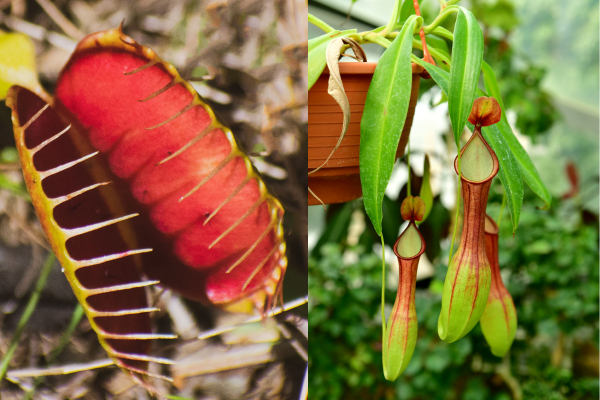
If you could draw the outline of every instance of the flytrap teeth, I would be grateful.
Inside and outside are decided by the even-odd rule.
[[[279,244],[276,244],[269,254],[265,257],[263,261],[258,265],[243,285],[242,290],[245,290],[251,281],[255,276],[263,267],[267,262],[273,255],[277,250],[279,248]]]
[[[30,151],[32,155],[36,153],[47,145],[53,141],[57,139],[65,133],[71,128],[71,125],[68,125],[67,127],[58,133],[48,139],[45,140],[41,143],[32,149]]]
[[[112,350],[111,351],[111,356],[115,358],[127,359],[131,360],[151,362],[161,364],[170,365],[174,365],[175,361],[169,359],[158,357],[149,356],[138,354],[124,353]]]
[[[122,290],[127,290],[137,288],[145,287],[155,285],[161,282],[157,280],[152,281],[146,281],[127,284],[118,285],[102,288],[90,289],[84,288],[83,290],[87,297],[99,294],[121,291]]]
[[[98,223],[84,226],[79,228],[67,229],[62,229],[65,233],[67,238],[71,238],[75,236],[81,235],[92,231],[100,229],[104,227],[112,225],[125,220],[133,218],[140,215],[137,213],[133,213],[125,216],[113,219]]]
[[[248,256],[256,247],[267,235],[272,229],[274,226],[274,221],[272,220],[265,230],[253,244],[230,268],[225,273],[229,273],[242,262],[248,257]]]
[[[137,47],[138,45],[137,43],[133,41],[134,40],[128,37],[124,38],[121,36],[119,36],[119,39],[124,43],[133,47]]]
[[[235,154],[232,150],[227,157],[204,178],[200,183],[189,192],[185,195],[179,200],[180,202],[191,195],[201,187],[213,177],[218,174],[221,170],[225,168],[230,161],[235,157]]]
[[[206,127],[202,129],[202,131],[189,142],[181,148],[155,165],[160,165],[170,160],[179,155],[196,143],[208,135],[214,128],[210,122]]]
[[[132,75],[142,71],[150,67],[155,65],[160,62],[160,59],[156,58],[138,68],[128,72],[124,72],[124,75],[129,76],[127,75]],[[131,45],[134,46],[133,44],[125,42],[126,43]]]
[[[61,165],[46,171],[39,172],[40,177],[42,180],[48,177],[58,173],[74,166],[87,160],[91,158],[100,152],[96,151],[78,159]]]
[[[21,128],[24,132],[31,124],[37,120],[44,111],[50,107],[50,106],[48,103],[43,107],[35,114],[23,125],[22,124]]]
[[[150,307],[148,308],[144,308],[127,310],[111,311],[98,311],[92,310],[91,313],[93,317],[113,317],[131,315],[146,313],[150,313],[160,311],[160,309],[155,307]]]
[[[116,365],[129,371],[132,372],[143,375],[147,376],[164,380],[172,383],[173,379],[169,377],[160,374],[156,374],[140,369],[128,366],[121,362],[118,362]]]
[[[132,250],[124,252],[95,258],[86,260],[76,261],[72,261],[75,265],[76,269],[78,269],[96,265],[133,255],[147,253],[152,251],[154,249],[148,248],[144,249]]]
[[[210,244],[208,248],[210,249],[234,229],[238,226],[263,203],[265,199],[262,195],[257,200],[246,212],[246,213],[236,220],[236,222],[227,229],[218,237]]]
[[[181,110],[166,120],[154,126],[145,129],[148,130],[152,130],[162,126],[172,121],[178,117],[182,115],[198,104],[195,104],[194,100],[193,99],[190,103]]]
[[[141,102],[145,102],[150,100],[156,97],[165,92],[169,89],[180,83],[178,78],[173,78],[169,83],[160,89],[151,94],[147,97],[137,101]]]
[[[71,193],[67,195],[55,198],[48,199],[52,204],[53,207],[55,207],[62,203],[63,203],[86,192],[94,189],[98,187],[110,184],[112,182],[104,182],[100,183],[97,183]]]
[[[204,220],[203,226],[207,224],[219,211],[223,206],[224,206],[240,192],[247,184],[252,178],[250,176],[246,176],[242,182],[238,185],[224,201],[209,215],[205,221]]]
[[[166,339],[177,339],[179,336],[172,334],[151,334],[153,333],[147,334],[117,334],[101,331],[98,332],[106,339],[129,340],[143,340]]]

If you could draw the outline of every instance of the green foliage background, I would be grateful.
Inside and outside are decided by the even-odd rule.
[[[365,250],[373,239],[372,231],[366,230],[357,246],[349,246],[343,242],[322,244],[309,262],[310,399],[488,399],[499,400],[519,398],[536,400],[561,399],[598,399],[598,316],[599,288],[598,229],[597,220],[581,209],[578,199],[555,201],[550,212],[537,211],[532,204],[534,194],[530,193],[523,209],[521,226],[516,237],[512,237],[510,223],[506,213],[501,223],[500,246],[500,262],[506,286],[512,295],[517,309],[518,327],[517,337],[508,356],[503,360],[492,355],[478,325],[467,337],[451,344],[441,341],[437,334],[437,322],[441,305],[441,290],[447,267],[437,262],[435,277],[429,282],[419,282],[416,299],[419,333],[416,350],[405,373],[394,383],[385,381],[381,372],[381,324],[379,314],[381,282],[381,260],[374,254]],[[362,210],[359,201],[338,209],[334,227],[343,231],[347,220],[342,220],[348,209]],[[492,215],[497,215],[501,196],[496,193],[487,209]],[[386,290],[387,306],[391,309],[396,290]],[[437,260],[445,260],[443,253]],[[327,231],[323,237],[327,241]]]

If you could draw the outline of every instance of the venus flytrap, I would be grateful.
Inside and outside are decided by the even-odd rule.
[[[156,365],[173,365],[173,360],[152,356],[152,341],[177,338],[171,333],[153,333],[151,315],[154,311],[146,287],[159,284],[189,299],[233,311],[252,313],[256,308],[265,318],[281,295],[282,282],[287,266],[282,224],[283,208],[269,193],[247,157],[239,148],[230,130],[220,123],[212,110],[170,64],[160,59],[156,53],[125,35],[121,27],[91,34],[80,42],[59,76],[53,98],[33,82],[28,82],[29,89],[15,84],[8,91],[6,104],[12,109],[13,128],[25,182],[46,237],[101,344],[113,362],[134,381],[152,393],[158,393],[154,378],[172,381],[170,377],[157,374]],[[3,74],[0,61],[0,82],[21,83],[11,74]]]
[[[425,241],[416,226],[416,221],[422,221],[425,213],[425,203],[418,197],[408,196],[401,205],[401,212],[403,219],[409,221],[409,225],[399,237],[393,248],[399,263],[399,283],[397,295],[387,326],[384,324],[385,333],[383,339],[383,363],[384,375],[387,380],[393,381],[405,370],[414,352],[418,330],[415,303],[416,274],[420,257],[425,250]]]

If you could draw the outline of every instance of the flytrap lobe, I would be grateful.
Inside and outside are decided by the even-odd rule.
[[[62,119],[51,104],[52,100],[42,93],[42,97],[25,88],[14,86],[8,92],[7,103],[12,110],[15,137],[25,180],[35,209],[52,249],[56,255],[70,284],[101,344],[113,361],[134,380],[153,392],[147,378],[154,375],[148,371],[150,362],[170,364],[170,360],[150,356],[152,340],[175,336],[152,334],[150,313],[157,310],[148,303],[145,288],[158,282],[142,279],[139,255],[153,251],[141,246],[134,234],[132,223],[139,215],[128,208],[119,195],[117,187],[110,183],[111,177],[97,152],[83,139],[82,132]]]
[[[464,209],[463,228],[459,248],[450,263],[444,284],[441,313],[438,322],[438,332],[441,339],[449,343],[456,341],[467,334],[479,322],[484,310],[490,289],[491,275],[490,264],[486,255],[485,242],[485,216],[489,191],[493,177],[497,174],[499,166],[498,159],[481,134],[481,127],[495,124],[500,120],[501,110],[495,99],[482,97],[475,100],[469,119],[475,127],[473,135],[461,151],[461,180]],[[455,170],[459,173],[458,156],[455,162]]]
[[[491,287],[488,298],[480,323],[482,331],[487,342],[490,345],[492,354],[498,357],[504,357],[509,350],[514,340],[517,326],[517,318],[516,311],[512,297],[504,285],[502,279],[499,266],[498,249],[498,226],[492,218],[486,215],[485,228],[485,233],[486,253],[491,266]]]
[[[152,333],[150,315],[155,309],[148,304],[146,287],[157,284],[175,291],[189,299],[237,311],[265,313],[281,293],[281,286],[287,263],[282,225],[283,207],[269,192],[247,157],[238,147],[231,131],[219,123],[212,110],[172,66],[159,58],[154,51],[137,43],[118,28],[89,35],[80,42],[59,77],[54,99],[41,89],[34,91],[18,86],[10,88],[6,103],[12,110],[13,128],[25,179],[34,207],[51,246],[102,345],[114,361],[134,379],[152,390],[147,384],[148,362],[170,364],[169,360],[150,356],[152,340],[174,337]]]
[[[401,205],[401,214],[404,219],[410,221],[408,226],[398,239],[393,248],[399,263],[399,283],[397,295],[386,329],[383,339],[383,363],[384,375],[386,379],[392,381],[398,378],[406,368],[412,357],[415,347],[418,330],[415,302],[416,277],[419,260],[425,249],[425,241],[416,226],[415,221],[422,221],[425,211],[425,203],[418,197],[408,196]]]

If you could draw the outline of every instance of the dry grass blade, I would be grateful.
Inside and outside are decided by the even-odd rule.
[[[44,40],[56,47],[70,52],[74,50],[76,46],[76,42],[70,38],[61,34],[48,30],[43,27],[21,19],[14,16],[6,16],[4,13],[0,12],[0,22],[17,32],[23,33],[33,38],[41,41]]]
[[[70,36],[75,39],[80,40],[85,36],[79,29],[66,18],[54,4],[48,0],[36,0],[37,2],[44,10],[56,23],[64,32]]]
[[[105,359],[82,364],[71,364],[63,366],[53,367],[49,368],[29,369],[14,370],[7,373],[7,379],[14,381],[19,378],[32,377],[38,377],[69,374],[114,365],[113,361],[109,359]]]
[[[243,325],[252,323],[260,321],[264,318],[262,315],[258,314],[254,316],[247,319],[240,324],[232,325],[234,326],[220,327],[212,330],[206,331],[199,335],[198,338],[200,340],[204,340],[221,334],[227,332],[231,331]],[[308,302],[308,296],[288,302],[281,307],[277,307],[273,309],[269,316],[273,316],[277,315],[281,313],[303,305]]]
[[[301,400],[305,400],[308,399],[308,366],[307,366],[303,381],[301,394],[299,399]]]
[[[22,334],[37,305],[49,274],[55,261],[55,257],[52,252],[48,257],[44,265],[34,291],[31,296],[24,312],[20,319],[16,329],[11,340],[9,348],[4,356],[0,365],[0,381],[5,377],[9,364],[18,346]]]

